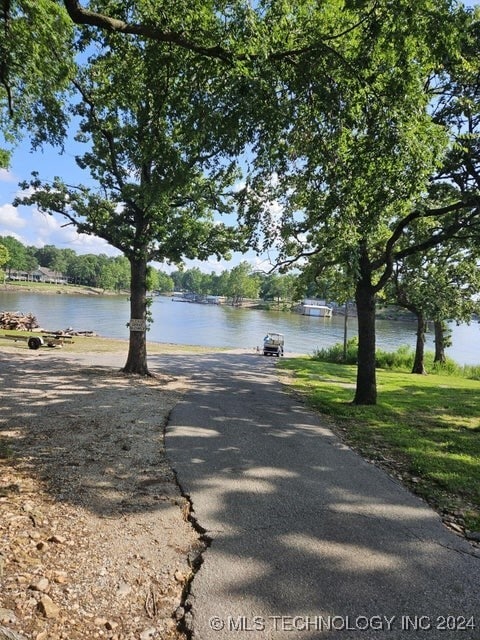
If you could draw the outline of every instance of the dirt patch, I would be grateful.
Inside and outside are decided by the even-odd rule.
[[[163,375],[148,380],[124,376],[114,367],[88,365],[56,357],[36,357],[20,350],[1,348],[0,363],[0,636],[39,640],[101,638],[124,640],[176,639],[182,637],[177,628],[183,589],[190,576],[190,566],[202,549],[198,537],[187,520],[188,502],[182,497],[164,451],[164,429],[169,414],[188,385],[186,380]],[[2,635],[2,628],[17,635]]]

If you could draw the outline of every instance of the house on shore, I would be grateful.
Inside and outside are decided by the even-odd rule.
[[[311,316],[327,318],[331,318],[333,313],[333,308],[327,305],[325,300],[313,299],[304,299],[299,306],[299,310],[301,314]]]
[[[38,267],[35,269],[30,271],[16,270],[10,269],[7,278],[12,281],[19,281],[36,282],[58,284],[68,284],[68,278],[60,272],[51,270],[45,267]]]

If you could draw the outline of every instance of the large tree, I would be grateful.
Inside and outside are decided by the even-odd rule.
[[[5,264],[6,269],[9,271],[13,270],[28,271],[35,269],[38,265],[38,261],[29,248],[25,247],[21,242],[12,236],[0,236],[0,243],[8,249],[8,259]]]
[[[343,36],[331,40],[339,57],[325,70],[325,61],[308,53],[283,63],[280,75],[275,76],[277,103],[263,123],[256,166],[241,196],[244,217],[250,224],[259,223],[267,244],[278,246],[280,263],[308,267],[314,260],[317,271],[340,263],[354,284],[358,317],[359,347],[355,404],[375,404],[377,395],[375,364],[375,298],[391,277],[395,260],[426,250],[475,223],[479,212],[479,186],[464,183],[464,189],[448,187],[444,181],[437,188],[437,207],[429,207],[425,196],[431,188],[431,178],[442,171],[450,142],[447,127],[432,115],[431,104],[436,92],[441,89],[440,74],[451,75],[456,69],[444,67],[452,59],[462,68],[462,54],[473,60],[475,21],[449,1],[422,0],[418,2],[376,3],[365,15],[360,27],[350,31],[345,23]],[[425,235],[407,247],[402,242],[409,225],[422,218],[435,219],[435,234]],[[325,13],[318,11],[318,30],[326,30]],[[358,11],[350,15],[351,25],[358,24]],[[344,11],[337,20],[348,21],[348,12]]]
[[[393,300],[401,306],[407,309],[417,318],[417,338],[412,373],[421,374],[426,373],[424,361],[425,336],[428,321],[433,321],[436,326],[436,344],[437,360],[442,360],[441,349],[444,342],[440,329],[447,321],[470,322],[473,315],[479,311],[478,295],[480,291],[480,272],[478,268],[478,249],[473,250],[459,245],[457,238],[421,253],[416,253],[396,261],[391,284],[387,287],[392,292]]]
[[[236,44],[231,24],[236,21],[242,10],[243,2],[234,0],[224,12],[210,5],[199,7],[197,3],[184,3],[177,5],[165,2],[147,2],[140,0],[128,3],[108,0],[81,3],[73,0],[0,0],[0,130],[5,139],[0,144],[0,166],[7,166],[11,151],[20,136],[27,132],[34,148],[48,142],[62,146],[68,131],[69,114],[65,107],[75,73],[75,61],[80,51],[75,44],[75,25],[82,25],[81,30],[89,29],[91,33],[115,33],[124,38],[135,38],[139,41],[151,41],[192,52],[197,55],[231,61],[236,48]]]
[[[11,150],[22,133],[28,131],[34,149],[46,142],[62,145],[68,126],[68,115],[64,108],[64,101],[69,93],[71,79],[74,73],[73,25],[64,8],[49,0],[2,0],[0,8],[0,130],[4,139],[0,143],[0,166],[7,166]]]
[[[37,206],[41,211],[61,214],[82,233],[98,235],[121,251],[129,260],[131,271],[131,310],[129,354],[123,371],[148,375],[146,351],[148,263],[152,261],[179,261],[185,257],[206,259],[209,255],[224,256],[238,244],[236,232],[214,219],[214,214],[230,211],[227,192],[238,175],[225,155],[236,148],[238,138],[232,134],[239,120],[232,105],[227,107],[229,87],[227,75],[196,61],[188,52],[107,33],[101,40],[88,31],[82,34],[82,45],[88,53],[88,60],[80,65],[74,83],[77,93],[70,109],[80,123],[77,140],[86,144],[86,151],[77,157],[77,164],[88,172],[98,186],[68,185],[60,178],[45,184],[37,174],[22,187],[30,189],[29,194],[16,202]]]

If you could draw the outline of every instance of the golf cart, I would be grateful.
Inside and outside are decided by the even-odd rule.
[[[265,336],[263,343],[263,355],[266,356],[271,355],[279,357],[284,355],[284,338],[283,334],[270,332]]]

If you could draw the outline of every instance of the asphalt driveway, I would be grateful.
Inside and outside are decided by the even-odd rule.
[[[194,385],[171,415],[167,431],[167,452],[184,493],[190,497],[195,517],[210,542],[192,584],[189,602],[192,640],[290,639],[469,640],[480,640],[480,554],[471,545],[445,528],[436,513],[394,480],[341,443],[316,414],[302,406],[276,379],[274,360],[253,354],[217,354],[191,357],[162,355],[162,368],[192,376]]]

